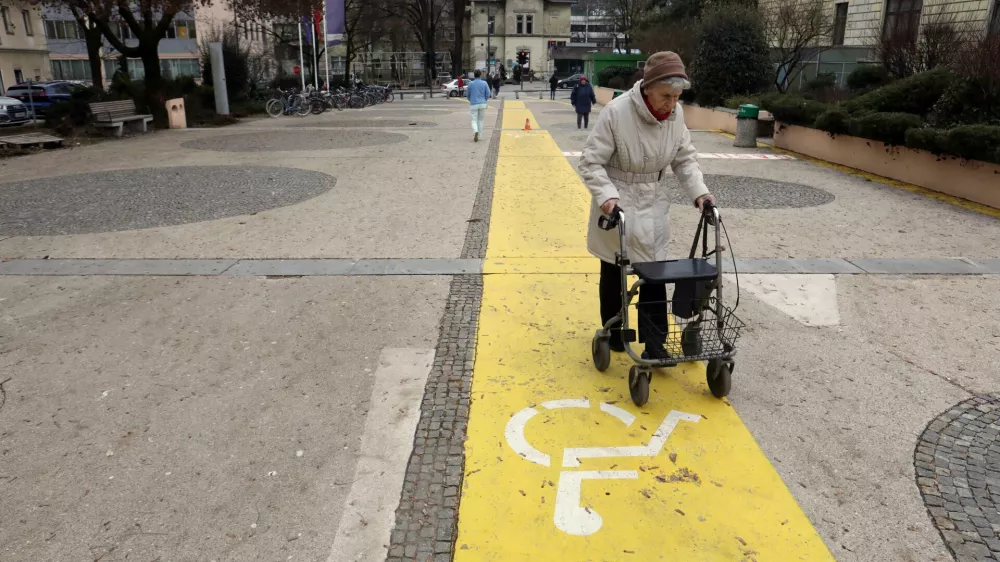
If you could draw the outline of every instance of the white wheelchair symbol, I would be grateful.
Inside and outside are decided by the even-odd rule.
[[[554,519],[555,527],[569,535],[586,536],[596,533],[601,527],[604,519],[595,511],[580,505],[583,481],[599,479],[638,479],[638,472],[633,470],[574,471],[562,470],[557,485]],[[562,466],[566,468],[579,468],[581,458],[642,457],[656,457],[661,451],[667,439],[680,421],[697,422],[702,418],[693,414],[672,410],[656,430],[646,446],[635,446],[579,448],[566,448],[563,453]],[[528,461],[547,467],[551,466],[551,456],[539,451],[526,441],[524,432],[527,424],[538,412],[534,407],[526,407],[515,414],[506,425],[505,436],[508,443],[515,452]],[[601,411],[618,419],[628,428],[635,422],[636,416],[614,405],[602,402],[600,406]],[[545,409],[577,408],[590,409],[589,399],[564,399],[550,401],[540,404]]]

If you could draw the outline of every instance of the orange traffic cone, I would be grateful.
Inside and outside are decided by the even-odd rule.
[[[526,118],[525,123],[524,130],[526,130],[530,131],[531,129],[530,123],[528,118]]]

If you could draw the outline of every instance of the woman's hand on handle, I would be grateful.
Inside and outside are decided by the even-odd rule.
[[[699,197],[695,202],[696,207],[701,211],[703,210],[703,206],[704,202],[708,201],[712,205],[716,205],[716,201],[715,196],[709,193]]]
[[[614,209],[619,203],[619,199],[615,198],[611,198],[604,202],[601,207],[603,214],[610,217]]]

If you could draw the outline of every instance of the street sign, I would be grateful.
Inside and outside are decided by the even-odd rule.
[[[293,67],[293,71],[295,75],[300,75],[301,73],[301,68],[298,64]]]

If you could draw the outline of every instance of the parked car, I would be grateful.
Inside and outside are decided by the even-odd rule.
[[[448,97],[465,97],[465,90],[467,89],[468,81],[465,81],[465,87],[463,87],[462,93],[459,93],[458,86],[458,82],[456,78],[442,85],[442,89],[446,92]]]
[[[20,100],[10,97],[0,96],[0,126],[13,125],[17,125],[28,122],[29,118],[28,111],[25,105]]]
[[[69,100],[74,90],[83,86],[64,81],[23,83],[12,86],[7,90],[7,96],[18,99],[27,106],[28,110],[37,116],[41,116],[56,102]]]
[[[581,78],[585,76],[584,74],[575,74],[571,76],[558,81],[556,86],[561,89],[572,88],[578,85]]]

